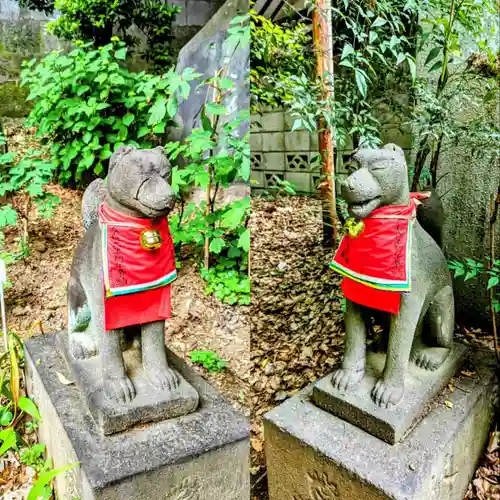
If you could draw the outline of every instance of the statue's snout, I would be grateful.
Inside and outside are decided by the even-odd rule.
[[[166,180],[162,177],[158,176],[154,176],[145,181],[140,188],[138,196],[139,201],[145,206],[156,211],[161,212],[171,210],[175,202],[175,194]]]

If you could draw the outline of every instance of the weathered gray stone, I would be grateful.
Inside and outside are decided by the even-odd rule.
[[[334,500],[462,500],[468,484],[476,468],[488,436],[498,390],[495,373],[495,362],[490,353],[481,351],[473,354],[470,359],[476,370],[475,376],[456,378],[454,392],[438,397],[428,413],[402,442],[392,446],[351,424],[320,409],[311,402],[312,385],[264,416],[264,426],[270,500],[309,500],[315,498]]]
[[[401,404],[389,409],[378,407],[371,398],[371,392],[377,381],[381,377],[385,362],[385,353],[369,353],[367,357],[366,372],[363,379],[355,391],[341,392],[333,387],[331,381],[331,376],[327,376],[314,384],[312,399],[316,405],[387,442],[393,444],[401,440],[416,422],[421,418],[423,410],[449,381],[462,364],[468,348],[462,344],[455,343],[451,353],[441,367],[433,372],[421,369],[411,362],[405,380],[405,394]]]
[[[453,344],[454,318],[454,303],[451,277],[445,257],[439,245],[420,224],[421,220],[416,210],[409,216],[385,215],[379,211],[385,207],[410,207],[410,197],[407,166],[404,151],[392,143],[381,148],[360,148],[353,157],[361,167],[346,179],[342,186],[342,198],[347,204],[350,217],[368,227],[368,219],[378,210],[372,218],[387,219],[407,218],[394,231],[406,231],[403,225],[408,224],[409,248],[411,259],[404,254],[408,241],[401,239],[380,251],[396,267],[408,257],[410,267],[410,289],[401,294],[399,312],[391,315],[389,311],[376,311],[388,333],[385,366],[371,393],[372,400],[383,409],[400,404],[405,391],[404,381],[410,357],[421,368],[433,371],[438,369],[449,355]],[[348,294],[344,289],[347,301],[345,320],[345,351],[341,367],[334,372],[332,382],[337,389],[354,391],[364,376],[365,370],[367,328],[375,312],[368,309],[361,294]],[[348,237],[347,246],[339,253],[348,269],[349,249],[355,246],[356,237]],[[374,263],[369,263],[364,269],[354,269],[356,277],[367,275],[374,277],[372,271]],[[373,234],[364,229],[359,236],[360,240],[374,234],[381,234],[378,226]],[[341,266],[340,274],[345,273],[345,267]]]
[[[248,424],[245,418],[224,401],[221,396],[174,355],[169,354],[169,363],[200,393],[201,403],[199,410],[187,416],[135,427],[125,432],[111,436],[103,436],[94,422],[78,389],[72,385],[62,385],[57,373],[65,374],[65,362],[56,350],[55,335],[46,335],[27,340],[25,346],[27,392],[38,404],[42,417],[39,433],[40,440],[47,445],[48,453],[54,460],[55,468],[79,461],[78,467],[56,478],[56,490],[59,498],[66,500],[77,498],[81,500],[212,500],[218,498],[226,500],[249,500],[248,452]]]
[[[108,399],[105,395],[101,373],[99,358],[95,357],[83,360],[73,360],[68,350],[66,336],[62,333],[57,336],[57,346],[67,365],[71,374],[68,378],[76,383],[100,431],[106,434],[111,434],[126,430],[139,423],[155,422],[188,414],[196,410],[199,402],[197,391],[180,376],[178,385],[173,391],[163,391],[152,385],[145,376],[141,358],[141,351],[136,348],[129,349],[123,353],[126,370],[137,392],[137,396],[128,404],[119,404]]]
[[[110,327],[105,317],[106,302],[104,292],[106,261],[108,254],[103,258],[104,225],[98,222],[97,207],[102,204],[124,217],[133,217],[133,225],[145,228],[141,234],[147,232],[160,238],[160,246],[171,245],[167,250],[173,258],[174,252],[173,243],[167,226],[161,237],[150,221],[163,221],[175,205],[175,196],[171,187],[171,168],[162,146],[149,150],[142,150],[129,146],[122,146],[111,155],[106,185],[100,178],[90,184],[83,196],[82,211],[86,231],[75,251],[68,284],[68,353],[66,359],[82,388],[86,385],[85,394],[94,414],[106,433],[121,430],[128,420],[131,424],[155,419],[155,410],[159,411],[158,418],[167,416],[167,400],[172,406],[172,417],[192,411],[196,408],[196,400],[188,387],[168,365],[165,349],[165,313],[136,318],[129,310],[127,321],[123,318]],[[126,368],[123,353],[127,338],[140,346],[141,352],[136,363]],[[115,250],[116,259],[124,259],[119,245],[134,245],[139,237],[136,233],[127,233]],[[175,261],[162,263],[161,276],[175,272]],[[130,288],[134,282],[127,277],[125,269],[128,263],[121,267],[121,285]],[[147,251],[139,246],[139,252],[132,253],[134,261],[141,262]],[[159,401],[149,400],[153,395],[160,397]],[[95,357],[91,364],[81,362]],[[113,410],[112,403],[117,404],[120,410]],[[136,384],[132,381],[135,369]],[[118,228],[113,225],[110,234]],[[131,413],[127,418],[126,406]],[[151,384],[144,383],[146,377]]]
[[[187,68],[192,68],[203,76],[199,80],[191,81],[191,92],[188,99],[180,104],[177,120],[180,127],[170,130],[169,135],[170,140],[182,140],[189,136],[193,129],[201,127],[201,109],[207,101],[207,88],[199,83],[213,76],[223,68],[226,68],[226,74],[235,84],[235,89],[224,98],[223,103],[228,111],[227,115],[222,116],[219,122],[220,126],[230,121],[243,110],[248,110],[250,101],[249,82],[249,47],[242,47],[232,48],[226,43],[230,22],[235,16],[248,13],[248,3],[244,0],[228,0],[224,4],[203,28],[183,47],[179,54],[176,70],[180,72]],[[241,137],[248,131],[250,120],[242,122],[238,130]]]

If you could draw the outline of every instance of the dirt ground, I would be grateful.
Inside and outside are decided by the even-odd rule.
[[[333,253],[333,249],[324,249],[321,242],[322,234],[321,206],[319,201],[311,198],[295,197],[276,200],[254,199],[251,220],[252,242],[251,370],[252,420],[251,434],[252,458],[252,500],[268,500],[262,421],[263,414],[313,381],[328,374],[340,360],[343,348],[342,300],[338,280],[328,268]],[[466,499],[500,499],[500,432],[491,432],[487,449],[467,494]],[[478,329],[457,326],[456,336],[463,341],[493,348],[493,336]]]

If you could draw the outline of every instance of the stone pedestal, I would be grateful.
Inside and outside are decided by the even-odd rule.
[[[317,406],[349,422],[391,444],[398,442],[409,432],[411,428],[422,416],[423,412],[427,406],[455,374],[463,362],[468,349],[464,344],[455,343],[449,356],[440,368],[435,371],[429,371],[422,369],[410,362],[405,379],[405,388],[404,399],[396,406],[389,409],[381,408],[374,403],[371,397],[371,392],[377,381],[381,377],[386,361],[385,353],[368,353],[366,363],[366,374],[355,391],[341,392],[333,388],[330,375],[314,384],[312,399]]]
[[[55,335],[45,335],[28,340],[25,345],[25,364],[27,388],[29,394],[39,406],[42,418],[39,434],[40,440],[47,445],[48,454],[53,458],[55,467],[79,462],[78,466],[55,479],[58,498],[66,500],[175,500],[248,500],[250,493],[249,472],[248,422],[238,413],[213,389],[181,360],[169,354],[171,364],[200,395],[199,409],[189,415],[133,427],[126,431],[108,436],[102,434],[90,414],[79,390],[75,385],[63,385],[58,376],[59,372],[71,381],[65,362],[56,348]]]
[[[312,402],[313,385],[266,414],[264,424],[270,500],[309,500],[315,498],[334,500],[371,500],[380,499],[403,500],[462,500],[484,448],[492,419],[498,391],[494,369],[494,359],[485,352],[475,352],[470,355],[470,362],[476,371],[471,377],[458,374],[453,383],[454,391],[440,394],[429,404],[423,417],[399,443],[390,444],[350,423],[321,409]]]

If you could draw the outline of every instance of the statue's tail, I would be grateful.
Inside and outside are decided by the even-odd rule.
[[[103,179],[98,178],[91,183],[85,190],[82,201],[82,217],[85,230],[88,230],[94,222],[97,222],[98,218],[98,207],[104,200],[106,196],[107,190],[105,182]]]

